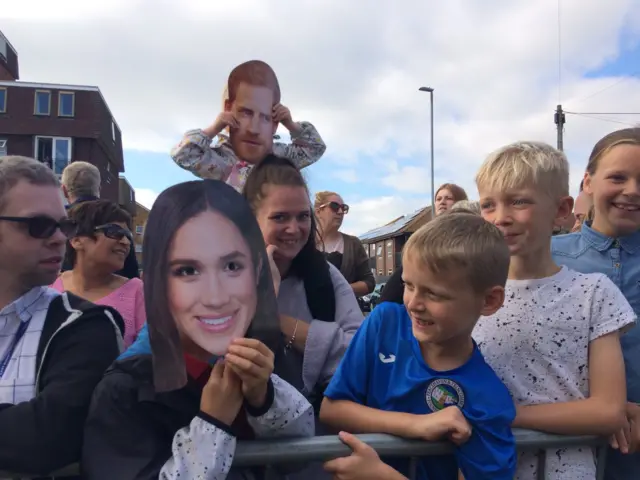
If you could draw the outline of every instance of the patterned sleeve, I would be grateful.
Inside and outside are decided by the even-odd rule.
[[[273,153],[278,156],[284,157],[290,160],[300,169],[304,168],[318,161],[326,151],[326,145],[313,125],[308,122],[299,122],[302,131],[298,134],[291,137],[292,141],[290,144],[281,143],[277,142],[273,144]]]
[[[615,331],[622,330],[630,326],[636,322],[636,316],[632,308],[627,300],[617,286],[606,276],[602,274],[598,274],[598,279],[593,291],[591,302],[590,335],[589,341],[591,341]]]
[[[256,410],[247,408],[247,419],[257,438],[274,437],[311,437],[315,435],[315,425],[313,408],[306,398],[292,386],[273,373],[269,388],[270,399],[266,402],[267,406],[265,410]]]
[[[224,181],[226,182],[236,162],[236,158],[231,149],[221,145],[211,146],[212,139],[205,134],[200,128],[186,132],[180,143],[171,150],[170,154],[175,163],[182,168],[203,179],[212,179]]]
[[[201,413],[191,421],[190,425],[181,429],[174,435],[172,447],[172,456],[163,466],[159,476],[160,480],[194,479],[223,480],[227,478],[234,456],[236,444],[236,438],[229,433],[214,419]]]

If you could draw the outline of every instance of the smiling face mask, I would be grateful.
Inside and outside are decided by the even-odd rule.
[[[207,180],[188,182],[170,187],[159,196],[151,210],[145,231],[144,245],[145,299],[154,367],[154,381],[157,391],[167,391],[181,388],[187,382],[184,353],[206,361],[224,355],[232,339],[244,337],[257,338],[275,351],[282,342],[276,301],[262,234],[247,202],[231,187],[219,181]]]

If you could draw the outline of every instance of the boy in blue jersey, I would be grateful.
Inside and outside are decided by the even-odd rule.
[[[458,478],[458,471],[467,480],[512,480],[514,475],[516,460],[515,442],[510,427],[515,415],[515,409],[508,391],[485,361],[470,335],[480,315],[492,315],[502,306],[509,265],[509,251],[503,236],[498,229],[478,216],[467,213],[451,213],[438,217],[419,229],[409,238],[403,251],[404,305],[384,303],[376,307],[358,330],[326,391],[320,413],[321,420],[336,428],[357,433],[386,433],[403,437],[430,441],[449,439],[456,444],[455,455],[423,458],[419,463],[417,479],[449,480]],[[329,462],[325,467],[341,478],[348,473],[348,478],[395,479],[408,474],[408,459],[387,459],[387,464],[369,458],[368,462]],[[366,471],[358,466],[367,463]]]

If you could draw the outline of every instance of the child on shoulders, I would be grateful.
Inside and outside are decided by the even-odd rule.
[[[417,478],[433,480],[455,479],[459,470],[466,480],[511,480],[515,471],[515,443],[510,426],[515,416],[514,405],[506,388],[486,362],[470,336],[478,317],[496,312],[502,306],[509,263],[508,248],[499,230],[478,216],[467,213],[453,213],[438,217],[416,231],[409,239],[403,250],[404,305],[384,302],[375,309],[358,330],[326,391],[320,414],[321,420],[336,428],[361,433],[386,433],[403,437],[432,441],[449,439],[457,445],[455,455],[422,458],[419,463]],[[388,459],[387,465],[370,455],[369,469],[365,472],[354,468],[350,478],[399,478],[408,474],[409,460]],[[334,461],[325,465],[328,470],[343,468],[343,462]]]
[[[517,407],[514,427],[568,435],[611,435],[621,427],[624,421],[626,395],[624,366],[619,337],[622,329],[635,323],[634,312],[620,291],[605,275],[580,273],[557,265],[552,258],[550,245],[553,230],[572,210],[573,201],[569,194],[569,166],[565,154],[548,145],[534,142],[519,142],[499,149],[488,157],[476,176],[482,216],[501,230],[508,244],[511,257],[504,306],[493,314],[482,317],[477,324],[473,335],[488,362],[508,387]],[[545,476],[546,480],[594,480],[596,476],[595,456],[590,446],[547,450]],[[532,480],[537,478],[536,452],[522,452],[518,458],[517,480]]]
[[[229,76],[227,86],[224,90],[222,111],[211,125],[205,128],[187,131],[180,143],[171,150],[171,157],[177,165],[203,179],[214,179],[224,181],[241,192],[251,168],[270,153],[290,159],[300,170],[318,161],[325,151],[326,146],[314,126],[308,122],[295,122],[289,109],[281,104],[281,93],[277,77],[271,67],[263,61],[252,60],[235,67]],[[289,130],[292,140],[290,144],[273,142],[279,123]],[[217,136],[217,142],[212,143]]]

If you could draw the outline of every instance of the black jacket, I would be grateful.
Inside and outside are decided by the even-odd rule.
[[[36,362],[37,367],[36,396],[30,401],[17,404],[0,404],[0,471],[45,475],[80,460],[84,423],[89,407],[92,393],[105,371],[118,355],[122,345],[123,320],[117,311],[109,307],[97,306],[72,294],[64,293],[51,301],[39,343]]]
[[[183,467],[191,463],[201,466],[212,461],[208,478],[222,478],[223,463],[230,462],[235,456],[235,447],[213,432],[214,429],[244,441],[261,435],[253,430],[247,418],[261,419],[262,428],[270,431],[268,438],[313,436],[313,408],[295,388],[273,375],[270,381],[265,405],[257,410],[246,403],[230,427],[199,410],[203,387],[189,376],[187,385],[178,390],[160,393],[154,389],[152,355],[146,352],[120,359],[113,364],[95,390],[86,424],[81,466],[83,478],[87,480],[156,480],[167,461],[173,458],[176,465]],[[264,467],[236,467],[227,474],[227,480],[244,479],[281,479],[281,472],[270,472],[265,475]],[[188,479],[193,470],[179,467],[180,473],[173,472],[171,478]],[[206,432],[192,423],[199,418],[211,428]],[[183,435],[177,440],[176,432],[187,427],[189,440]],[[280,413],[270,410],[275,404]]]
[[[403,304],[404,284],[402,281],[402,275],[403,269],[399,266],[387,281],[381,294],[380,297],[379,303],[386,302],[391,302],[401,304]]]

